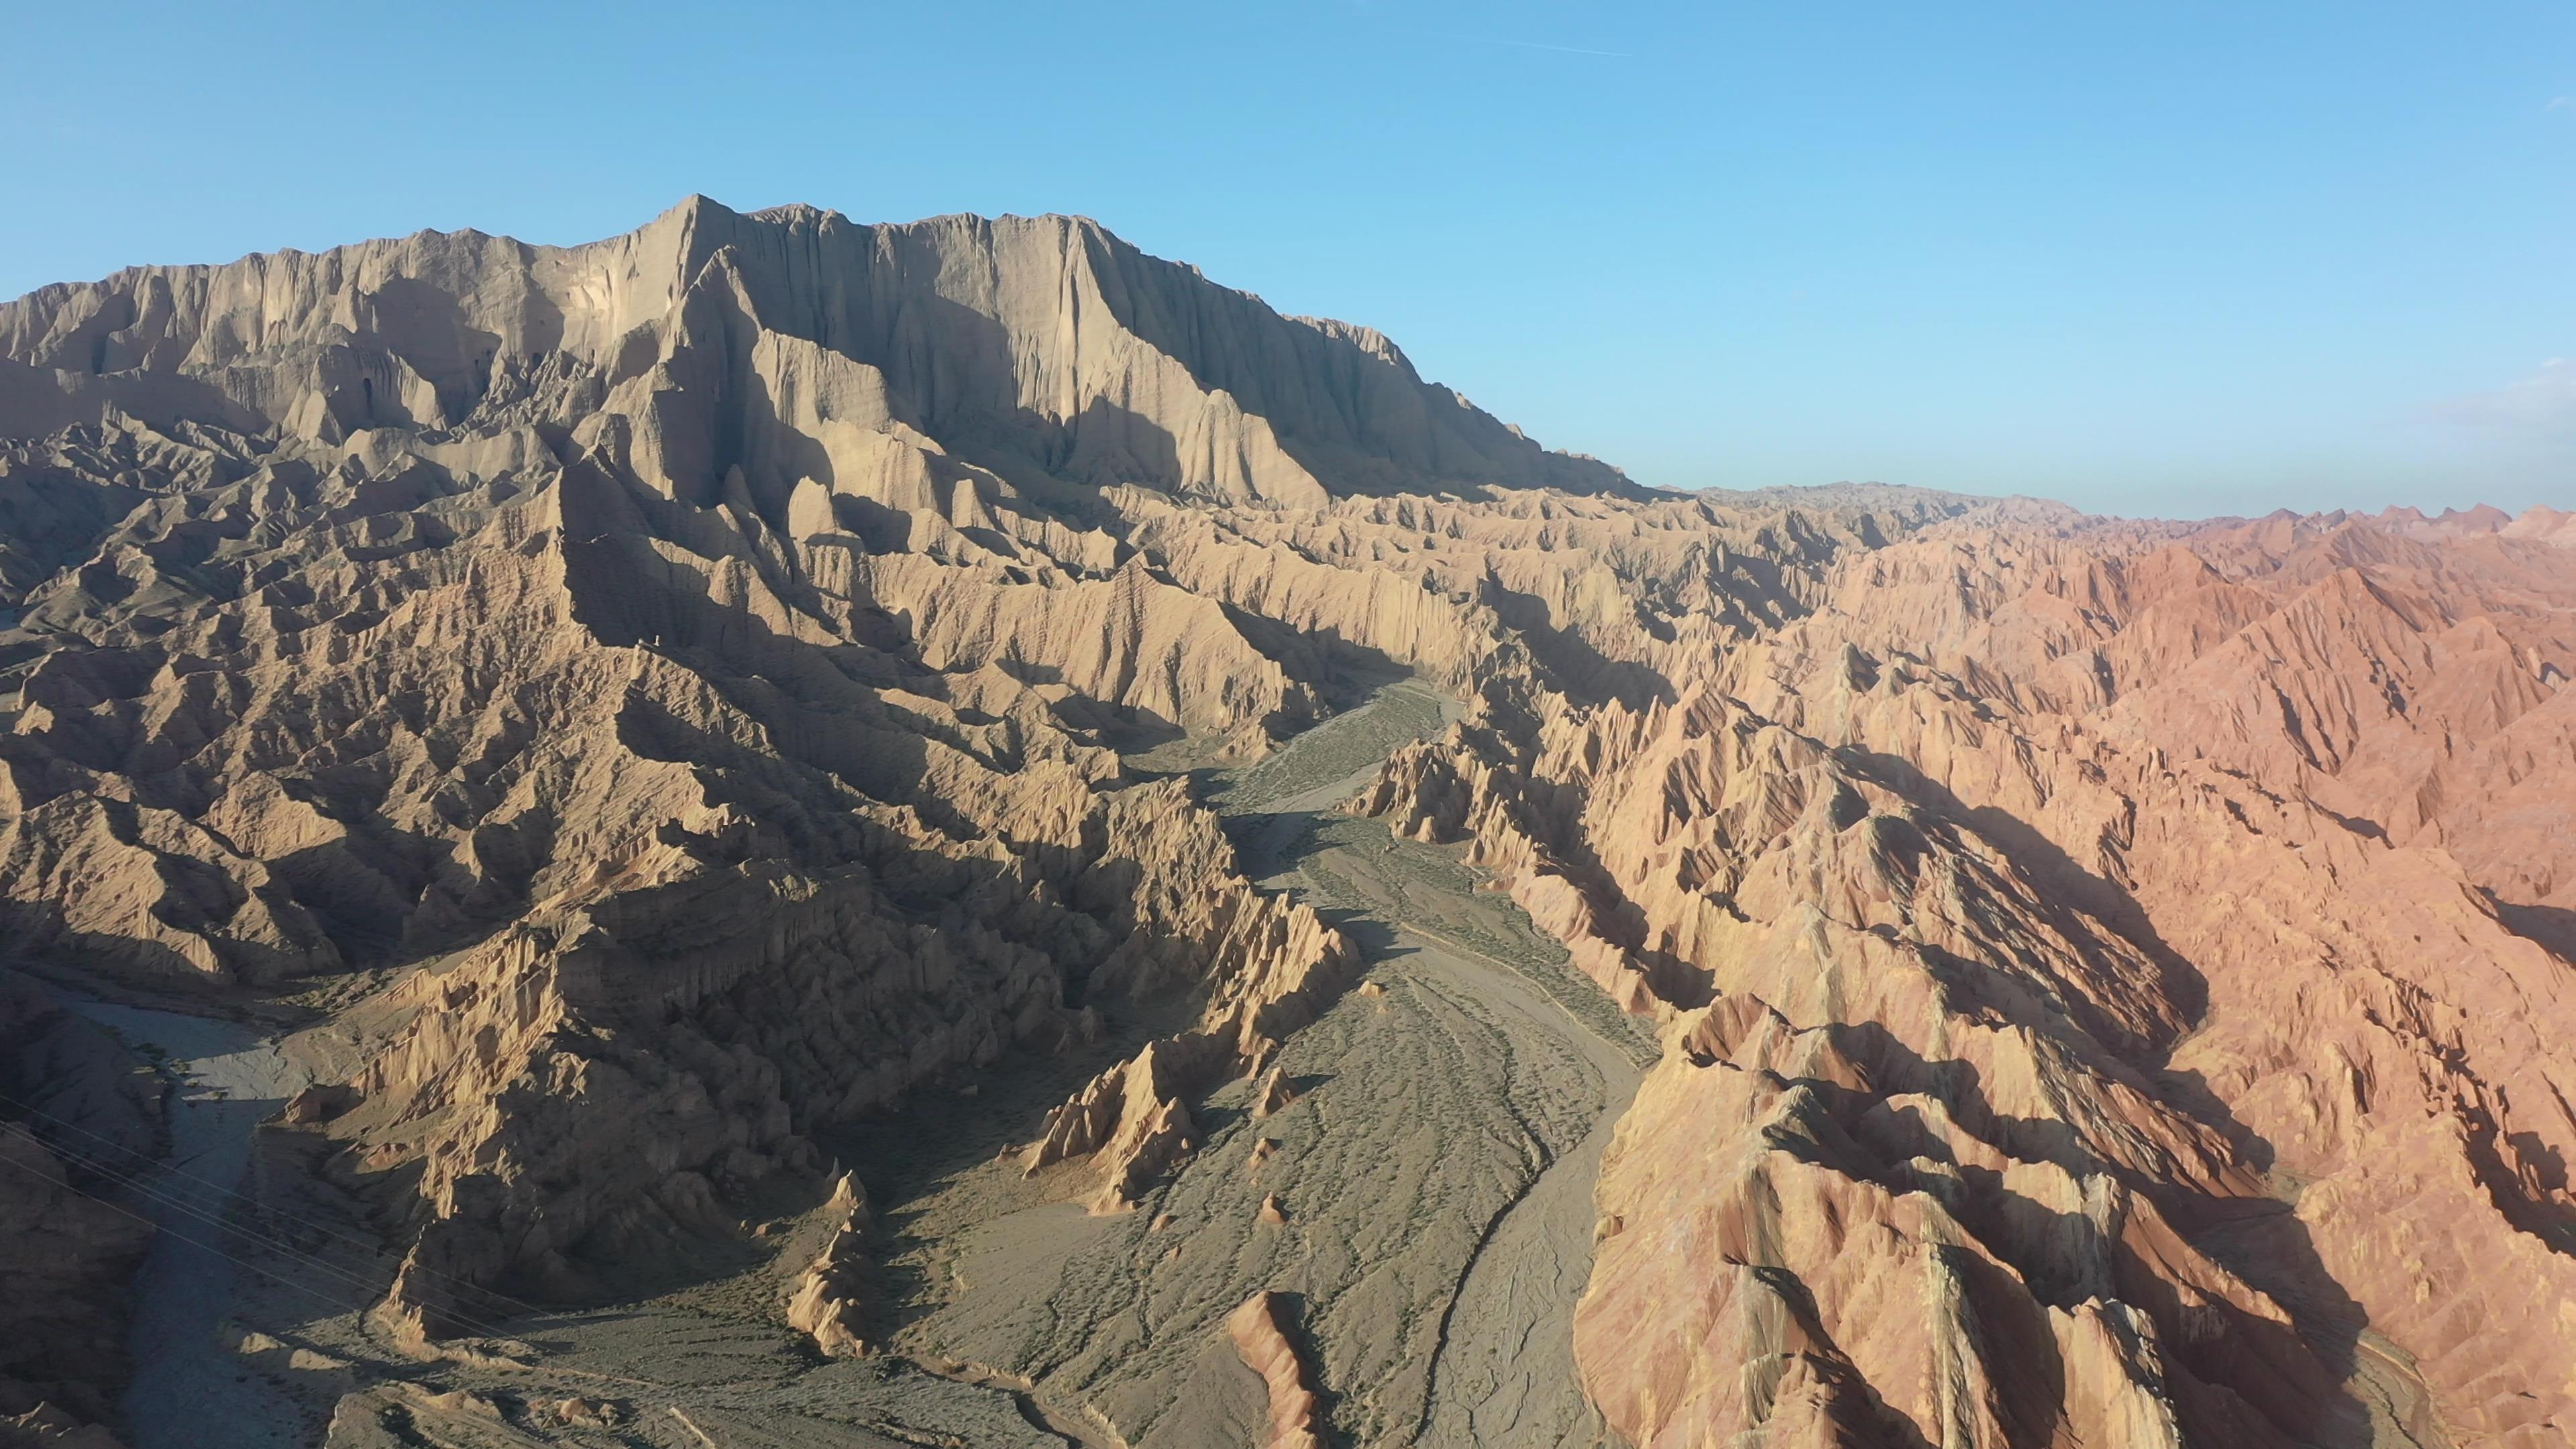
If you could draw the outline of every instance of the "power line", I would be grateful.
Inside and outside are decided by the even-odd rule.
[[[375,1258],[394,1256],[383,1245],[332,1228],[313,1219],[261,1201],[232,1188],[151,1157],[121,1143],[5,1093],[0,1093],[0,1101],[59,1127],[96,1140],[154,1170],[182,1178],[248,1205],[253,1212],[271,1216],[349,1245]],[[480,1294],[500,1307],[521,1310],[513,1315],[543,1321],[564,1316],[455,1275],[424,1267],[416,1267],[423,1275]],[[72,1155],[72,1149],[57,1148],[64,1155]]]
[[[71,1149],[44,1142],[19,1124],[7,1124],[50,1152],[158,1206],[291,1259],[305,1269],[327,1276],[372,1298],[378,1294],[374,1284],[350,1270],[284,1240],[259,1233],[209,1209]],[[455,1311],[455,1318],[493,1338],[509,1338],[492,1324]],[[190,1237],[174,1233],[179,1241],[206,1247]],[[104,1198],[92,1197],[110,1207],[118,1206]]]
[[[159,1194],[147,1186],[127,1183],[140,1195],[183,1212],[283,1256],[301,1268],[317,1270],[365,1293],[369,1301],[354,1308],[315,1288],[248,1261],[220,1247],[182,1233],[104,1197],[84,1193],[82,1197],[170,1236],[174,1240],[203,1250],[325,1302],[341,1312],[362,1315],[378,1296],[372,1285],[351,1278],[293,1245],[267,1238],[240,1226],[208,1217],[202,1210]],[[554,1373],[677,1391],[681,1387],[657,1381],[556,1366]],[[488,1339],[513,1340],[500,1326],[461,1311],[449,1310],[449,1316]],[[40,1147],[80,1163],[81,1155],[45,1143],[15,1124],[0,1124],[13,1127]],[[33,1165],[0,1157],[40,1177]],[[104,1171],[111,1180],[120,1180],[122,1175]]]
[[[362,1313],[364,1308],[352,1308],[326,1293],[233,1255],[214,1245],[201,1242],[108,1199],[84,1194],[86,1199],[183,1243],[196,1247],[324,1302],[336,1312]],[[0,1154],[0,1162],[17,1167],[51,1185],[51,1180],[37,1166]]]
[[[120,1168],[103,1156],[43,1138],[25,1124],[2,1122],[42,1149],[153,1204],[284,1258],[291,1265],[357,1291],[366,1300],[354,1307],[327,1292],[183,1232],[94,1193],[81,1196],[171,1238],[314,1299],[360,1322],[382,1295],[373,1282],[277,1234],[263,1232],[144,1179],[139,1172]],[[267,1215],[353,1247],[377,1261],[393,1258],[392,1251],[295,1213],[270,1206],[234,1188],[158,1160],[120,1142],[3,1092],[0,1101],[139,1161],[144,1169],[178,1177],[248,1207],[250,1216]],[[506,1305],[515,1304],[535,1321],[577,1322],[573,1316],[544,1309],[454,1275],[414,1264],[413,1271]],[[656,1380],[556,1365],[531,1366],[531,1371],[675,1394],[691,1392],[687,1387]],[[487,1339],[524,1343],[503,1324],[454,1306],[441,1311],[461,1326]],[[32,1175],[45,1177],[34,1165],[6,1158]],[[393,1381],[420,1386],[420,1381],[398,1374],[384,1374]]]
[[[382,1295],[372,1280],[277,1236],[263,1234],[188,1200],[162,1190],[132,1174],[122,1172],[76,1150],[42,1142],[20,1125],[15,1128],[52,1152],[166,1210],[180,1214],[285,1257],[308,1270],[322,1274],[373,1299]],[[504,1324],[458,1307],[446,1307],[440,1311],[483,1338],[517,1341]],[[179,1241],[192,1243],[196,1240],[175,1234]]]
[[[329,1303],[339,1311],[362,1315],[380,1295],[372,1284],[353,1278],[326,1261],[292,1244],[208,1215],[202,1208],[172,1197],[115,1170],[97,1167],[83,1154],[42,1140],[20,1124],[2,1122],[42,1149],[80,1164],[150,1200],[183,1213],[287,1258],[300,1267],[319,1271],[363,1292],[369,1301],[353,1309],[309,1285],[296,1282],[217,1247],[171,1229],[106,1198],[84,1193],[83,1197],[169,1235],[175,1240],[200,1249]],[[687,1392],[683,1385],[556,1365],[547,1371],[557,1374],[674,1392]],[[484,1338],[520,1342],[501,1325],[458,1309],[447,1309],[447,1315]],[[36,1169],[26,1163],[15,1163],[32,1174]],[[570,1323],[567,1315],[550,1315]]]
[[[361,1321],[369,1305],[349,1306],[327,1293],[215,1246],[183,1234],[111,1200],[83,1193],[81,1197],[172,1238],[322,1302],[336,1313],[345,1313]],[[680,1386],[657,1381],[558,1366],[546,1371],[559,1375],[596,1380],[670,1392],[683,1392]],[[0,1154],[0,1162],[16,1167],[51,1186],[52,1180],[33,1164]],[[384,1373],[381,1377],[417,1387],[427,1387],[418,1380],[396,1373]],[[30,1140],[51,1151],[51,1146],[28,1134]]]
[[[205,1223],[211,1227],[292,1257],[372,1295],[380,1290],[360,1272],[373,1272],[394,1255],[382,1249],[366,1250],[369,1261],[363,1265],[340,1264],[287,1238],[282,1234],[264,1233],[234,1221],[234,1214],[218,1212],[210,1206],[149,1181],[142,1173],[119,1168],[103,1159],[63,1144],[35,1139],[54,1153],[92,1174],[164,1208]],[[450,1310],[456,1318],[494,1337],[506,1337],[492,1321],[474,1317],[462,1310]],[[249,1205],[253,1216],[262,1210],[260,1204],[245,1195],[216,1188],[217,1192]],[[457,1280],[462,1287],[476,1286]]]

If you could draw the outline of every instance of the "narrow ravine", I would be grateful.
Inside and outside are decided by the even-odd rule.
[[[882,1360],[818,1362],[760,1314],[692,1307],[686,1296],[516,1322],[535,1355],[524,1369],[398,1360],[351,1313],[370,1297],[293,1252],[210,1227],[255,1195],[258,1129],[309,1077],[274,1035],[248,1022],[90,999],[78,1008],[180,1084],[170,1111],[173,1151],[135,1202],[170,1223],[139,1275],[132,1338],[138,1369],[124,1402],[136,1449],[261,1449],[321,1443],[332,1414],[442,1416],[426,1395],[452,1388],[491,1398],[519,1429],[554,1442],[647,1442],[1107,1444],[1166,1449],[1253,1442],[1262,1397],[1221,1329],[1225,1316],[1257,1290],[1287,1294],[1337,1436],[1356,1444],[1597,1446],[1610,1443],[1575,1382],[1569,1320],[1588,1277],[1597,1161],[1652,1052],[1651,1039],[1565,963],[1563,951],[1448,850],[1393,839],[1381,825],[1335,812],[1399,745],[1444,728],[1456,706],[1408,680],[1210,787],[1249,872],[1323,910],[1364,947],[1367,982],[1291,1039],[1278,1058],[1302,1094],[1284,1113],[1253,1121],[1235,1085],[1198,1107],[1208,1140],[1142,1212],[1104,1219],[1030,1197],[1014,1166],[986,1159],[924,1186],[947,1208],[936,1253],[948,1297]],[[525,1405],[573,1396],[622,1402],[625,1428],[601,1434],[538,1428]],[[1025,1128],[999,1075],[947,1109],[1000,1131]],[[295,1373],[242,1350],[245,1336],[309,1348],[340,1368]],[[709,1286],[710,1301],[766,1298],[768,1278]],[[1257,1209],[1273,1195],[1287,1207],[1286,1224],[1263,1224]]]

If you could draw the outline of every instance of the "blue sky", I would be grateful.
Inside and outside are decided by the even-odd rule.
[[[2576,503],[2576,57],[2576,5],[2553,3],[1481,5],[1320,0],[1297,4],[860,4],[739,14],[698,6],[0,4],[12,45],[13,144],[0,151],[0,294],[139,262],[204,261],[440,226],[569,243],[627,230],[694,190],[744,209],[802,199],[872,221],[955,211],[1076,212],[1280,306],[1379,326],[1424,369],[1552,445],[1603,455],[1652,484],[1736,487],[1862,479],[2053,496],[2105,511],[2179,516],[2341,506]]]

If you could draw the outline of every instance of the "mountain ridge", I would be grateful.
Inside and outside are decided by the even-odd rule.
[[[1543,451],[1414,373],[1401,354],[1370,329],[1285,319],[1250,294],[1208,283],[1192,269],[1150,258],[1084,218],[943,217],[905,224],[858,224],[814,207],[741,214],[695,196],[628,235],[571,247],[537,247],[475,232],[421,233],[313,253],[258,254],[230,264],[125,269],[98,283],[54,285],[0,306],[0,359],[88,374],[175,373],[212,378],[228,398],[273,425],[318,436],[376,421],[452,426],[489,385],[475,370],[495,355],[564,351],[597,368],[618,341],[680,299],[727,247],[735,249],[745,301],[767,327],[878,368],[934,429],[961,402],[1077,432],[1086,408],[1123,410],[1141,387],[1155,432],[1122,448],[1127,460],[1191,445],[1189,411],[1207,411],[1215,448],[1305,451],[1332,458],[1341,477],[1361,458],[1385,458],[1377,483],[1411,472],[1433,482],[1469,465],[1509,479],[1595,491],[1635,487],[1601,464]],[[382,344],[319,382],[325,418],[289,418],[254,380],[227,377],[227,365],[264,347],[331,347],[341,333],[378,336]],[[1085,323],[1040,326],[1062,286],[1106,311],[1111,329],[1087,345],[1115,354],[1122,332],[1147,348],[1143,377],[1084,373]],[[478,285],[443,317],[399,309],[408,290],[502,262],[498,296]],[[1238,464],[1226,486],[1258,492],[1255,471],[1308,502],[1321,493],[1305,463],[1278,458]],[[920,368],[921,327],[999,328],[944,370]],[[1146,471],[1176,485],[1213,484],[1213,470],[1145,456]],[[959,249],[991,260],[980,278],[949,257]],[[1156,380],[1154,358],[1169,358],[1186,376]],[[1020,362],[975,356],[998,345]],[[1161,395],[1185,385],[1197,398]]]
[[[618,239],[554,250],[459,232],[43,291],[0,311],[0,1004],[18,1019],[11,1096],[141,1102],[136,1119],[259,1165],[237,1188],[383,1254],[332,1266],[299,1240],[254,1236],[261,1271],[334,1276],[331,1315],[240,1276],[142,1267],[143,1308],[187,1346],[114,1387],[0,1356],[0,1416],[60,1415],[198,1449],[170,1374],[221,1397],[256,1364],[281,1400],[238,1400],[245,1437],[294,1404],[331,1449],[377,1445],[390,1414],[433,1443],[621,1443],[619,1424],[666,1419],[779,1442],[1614,1444],[2548,1445],[2576,1410],[2553,1306],[2576,1300],[2576,1081],[2552,1043],[2574,1032],[2576,583],[2564,514],[2329,514],[2179,524],[1872,485],[1683,495],[1538,446],[1419,375],[1374,331],[1292,319],[1067,217],[860,225],[808,207],[742,216],[700,199]],[[42,1190],[0,1202],[86,1240],[46,1288],[48,1314],[112,1340],[135,1245],[91,1212],[120,1189],[46,1116],[25,1116]],[[177,1000],[239,1016],[225,1081],[312,1082],[289,1099],[225,1105],[180,1066],[68,1024],[145,1020]]]

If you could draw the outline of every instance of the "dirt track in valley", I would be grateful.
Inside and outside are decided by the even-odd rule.
[[[1251,1120],[1238,1082],[1198,1109],[1203,1149],[1131,1215],[1092,1219],[1070,1204],[1025,1202],[1015,1165],[991,1162],[956,1173],[921,1201],[899,1204],[932,1306],[896,1338],[904,1351],[997,1366],[1030,1382],[1050,1403],[1088,1405],[1139,1449],[1251,1442],[1265,1399],[1221,1332],[1224,1315],[1258,1289],[1288,1293],[1336,1435],[1366,1445],[1598,1445],[1607,1436],[1575,1386],[1569,1316],[1587,1277],[1594,1221],[1591,1192],[1602,1146],[1654,1050],[1651,1038],[1566,965],[1563,951],[1449,851],[1392,838],[1381,824],[1331,813],[1396,745],[1438,730],[1450,716],[1442,701],[1418,684],[1399,683],[1213,789],[1251,875],[1301,896],[1361,942],[1380,995],[1351,994],[1289,1042],[1278,1059],[1302,1096],[1271,1119]],[[1282,1226],[1259,1222],[1260,1203],[1275,1193],[1288,1215]],[[1278,1144],[1257,1166],[1256,1143]]]

